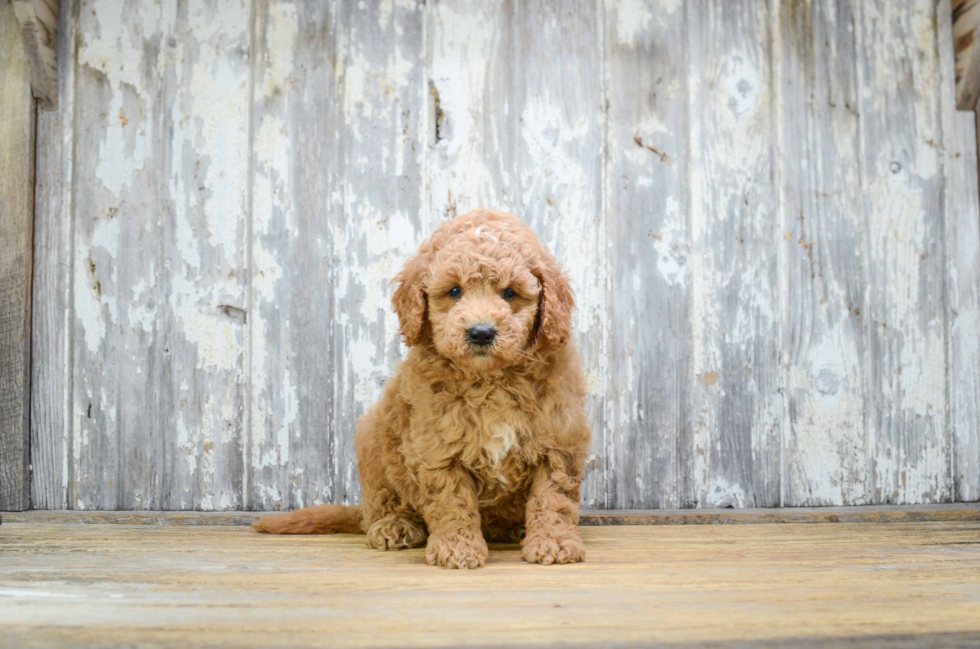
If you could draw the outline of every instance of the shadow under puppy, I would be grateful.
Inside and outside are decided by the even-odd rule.
[[[584,407],[585,382],[571,337],[572,292],[554,257],[516,216],[480,208],[442,224],[399,274],[393,303],[409,353],[385,387],[381,400],[360,420],[356,439],[363,504],[358,506],[320,505],[264,519],[254,525],[257,531],[280,534],[366,532],[368,546],[385,551],[426,545],[427,563],[451,568],[483,567],[488,555],[487,541],[521,542],[525,561],[545,564],[581,562],[586,554],[577,528],[580,482],[591,435]]]

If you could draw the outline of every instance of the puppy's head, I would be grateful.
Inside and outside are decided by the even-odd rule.
[[[571,334],[571,314],[574,302],[570,287],[554,258],[523,223],[514,215],[479,209],[442,224],[394,280],[400,283],[393,297],[393,304],[400,321],[401,332],[408,346],[431,345],[442,355],[469,369],[489,371],[513,365],[535,351],[564,344]]]

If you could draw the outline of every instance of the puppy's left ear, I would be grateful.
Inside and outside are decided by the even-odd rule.
[[[427,263],[427,254],[422,250],[418,255],[407,262],[404,268],[392,281],[400,284],[393,294],[392,301],[393,307],[399,319],[401,333],[407,346],[411,347],[424,344],[429,340],[427,316],[427,298],[422,285],[426,273]]]
[[[559,346],[570,340],[572,328],[572,314],[575,305],[573,293],[568,279],[562,271],[556,260],[548,255],[533,269],[542,286],[541,295],[539,299],[538,328],[535,343],[544,346]]]

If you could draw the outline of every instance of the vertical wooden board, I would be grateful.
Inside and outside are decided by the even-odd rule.
[[[574,339],[587,376],[590,393],[587,406],[593,431],[593,450],[610,439],[606,417],[606,383],[609,378],[607,232],[602,202],[605,105],[603,101],[601,3],[584,0],[556,3],[538,0],[531,2],[516,2],[508,7],[508,30],[510,45],[508,83],[503,94],[513,111],[507,118],[497,114],[498,127],[503,132],[506,119],[514,136],[514,157],[494,160],[502,173],[514,172],[518,185],[522,217],[560,261],[575,291]],[[585,507],[611,504],[606,486],[607,452],[592,453],[582,489],[582,502]]]
[[[424,69],[424,36],[425,4],[411,0],[387,1],[366,8],[349,6],[343,47],[343,131],[341,139],[343,179],[343,210],[335,227],[333,258],[338,262],[333,273],[336,285],[334,335],[344,343],[333,350],[337,377],[330,423],[334,478],[333,501],[347,502],[360,499],[353,434],[357,419],[379,399],[385,382],[393,373],[402,351],[398,333],[399,324],[390,304],[393,287],[389,283],[418,248],[422,231],[424,124],[429,104]]]
[[[859,107],[868,238],[869,296],[868,318],[870,427],[874,432],[871,449],[874,460],[875,503],[930,503],[952,499],[946,394],[946,330],[944,277],[942,142],[939,94],[940,77],[934,0],[917,0],[897,3],[886,0],[864,0],[857,4],[856,32],[860,94]]]
[[[980,500],[980,194],[977,183],[978,158],[975,114],[971,112],[956,112],[952,117],[951,133],[946,139],[947,184],[946,219],[949,355],[949,405],[951,412],[950,425],[952,429],[954,462],[953,467],[954,497],[955,501],[972,502]]]
[[[256,79],[252,258],[253,262],[252,385],[249,505],[258,509],[292,508],[322,502],[359,501],[354,434],[357,419],[377,400],[400,355],[397,320],[391,310],[389,282],[416,248],[420,238],[419,216],[423,186],[421,126],[428,103],[423,71],[423,6],[410,2],[312,7],[277,2],[260,5]]]
[[[0,255],[0,509],[21,510],[29,508],[29,448],[32,249],[34,179],[34,103],[31,92],[27,62],[22,49],[18,21],[11,3],[4,3],[0,8],[0,143]]]
[[[702,507],[765,507],[779,504],[780,476],[780,430],[782,415],[777,248],[779,239],[773,153],[774,120],[772,94],[770,14],[767,5],[759,2],[714,0],[688,9],[690,154],[689,192],[692,246],[693,395],[691,405],[695,456],[692,464],[694,493],[688,497]]]
[[[606,2],[606,80],[608,103],[607,166],[604,206],[608,229],[609,263],[608,434],[612,439],[607,448],[610,468],[606,479],[609,505],[628,508],[675,508],[693,505],[691,419],[688,411],[691,398],[691,244],[688,225],[688,66],[684,14],[694,8],[668,0],[626,1]]]
[[[31,502],[34,509],[66,509],[69,476],[67,451],[70,447],[71,359],[71,260],[73,224],[71,187],[74,141],[73,115],[74,111],[75,32],[74,27],[76,4],[68,0],[61,0],[59,17],[58,102],[57,110],[39,112],[37,119],[33,310],[31,403],[31,463],[33,467]]]
[[[249,244],[249,412],[243,499],[247,510],[288,509],[289,479],[313,482],[317,476],[304,473],[303,458],[291,456],[291,426],[308,426],[311,450],[325,469],[328,465],[326,430],[315,431],[318,420],[322,426],[331,407],[332,374],[307,377],[310,394],[320,393],[323,414],[297,421],[299,379],[290,374],[296,352],[290,347],[293,323],[318,335],[320,345],[300,351],[325,368],[329,365],[329,350],[335,343],[326,330],[332,318],[332,285],[327,274],[334,216],[338,202],[338,132],[335,67],[337,27],[326,4],[307,10],[291,2],[258,2],[255,6],[252,110],[251,225]],[[296,207],[307,202],[307,195],[317,201],[317,210],[300,212]],[[296,182],[291,174],[309,169],[305,184]],[[306,156],[294,150],[295,146],[306,144]]]
[[[779,76],[777,80],[781,187],[780,217],[785,274],[783,348],[786,365],[788,424],[785,442],[783,504],[789,506],[864,504],[874,501],[865,423],[867,283],[868,278],[864,205],[861,189],[853,12],[852,2],[786,1],[779,5]]]
[[[514,168],[516,98],[505,95],[510,73],[509,54],[514,49],[509,32],[508,7],[502,0],[486,2],[465,0],[458,2],[439,2],[427,7],[426,66],[429,77],[430,124],[426,128],[428,147],[426,154],[426,230],[437,228],[439,223],[477,207],[488,207],[519,213],[522,208],[517,174]]]
[[[241,1],[197,3],[178,6],[131,0],[125,3],[90,2],[79,12],[78,27],[76,122],[86,126],[76,134],[74,177],[75,242],[73,278],[75,324],[71,507],[102,509],[232,509],[240,506],[241,440],[244,398],[245,259],[249,11]]]
[[[980,206],[980,189],[978,185],[978,158],[975,113],[957,111],[953,18],[950,0],[941,0],[936,5],[938,46],[941,75],[940,97],[942,113],[946,283],[946,312],[948,347],[948,401],[952,459],[951,466],[954,501],[980,501]]]
[[[576,291],[575,338],[591,385],[589,407],[596,453],[590,460],[582,498],[583,506],[613,505],[606,498],[604,466],[610,459],[603,447],[606,436],[604,408],[608,371],[606,234],[601,203],[604,105],[601,68],[602,8],[586,0],[573,2],[435,3],[429,8],[427,49],[429,54],[431,117],[427,151],[428,191],[426,217],[432,224],[482,205],[519,214],[561,261]]]

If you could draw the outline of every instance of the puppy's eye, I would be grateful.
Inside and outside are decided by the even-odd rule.
[[[502,295],[506,300],[512,300],[517,297],[517,293],[511,288],[507,288],[503,290]]]
[[[450,298],[456,299],[460,298],[462,294],[462,291],[461,287],[457,286],[449,290],[447,294]]]

